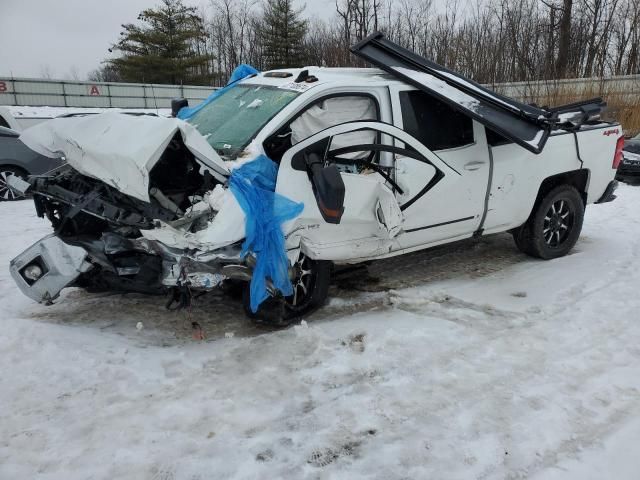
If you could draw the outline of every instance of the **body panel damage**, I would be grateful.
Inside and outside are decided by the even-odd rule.
[[[149,201],[149,174],[169,145],[178,135],[186,147],[203,166],[218,180],[223,182],[229,171],[222,159],[195,128],[184,121],[172,118],[127,115],[115,112],[108,112],[84,117],[61,118],[42,123],[24,131],[19,138],[30,148],[43,155],[50,157],[64,156],[69,165],[82,174],[100,180],[126,194],[144,201]]]

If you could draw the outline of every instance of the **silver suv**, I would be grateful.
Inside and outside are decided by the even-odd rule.
[[[24,178],[29,175],[38,175],[46,173],[59,166],[63,163],[59,158],[51,158],[41,155],[27,147],[19,138],[19,133],[9,128],[0,127],[0,201],[9,201],[19,199],[22,195],[10,188],[7,183],[7,177],[14,175]]]

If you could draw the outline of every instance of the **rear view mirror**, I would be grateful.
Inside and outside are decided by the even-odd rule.
[[[339,224],[344,210],[345,186],[339,171],[335,165],[330,165],[325,167],[321,157],[316,153],[309,153],[304,155],[308,173],[311,181],[314,194],[320,211],[326,223]]]

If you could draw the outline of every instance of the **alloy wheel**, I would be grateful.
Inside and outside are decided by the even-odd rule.
[[[294,265],[295,276],[292,282],[293,290],[293,295],[286,298],[287,302],[293,307],[297,307],[306,301],[311,292],[313,279],[313,273],[311,265],[311,260],[301,252],[296,263]]]
[[[560,199],[552,203],[544,218],[543,229],[543,236],[546,244],[551,247],[556,248],[562,245],[569,235],[573,226],[574,216],[569,202],[563,199]]]
[[[21,197],[23,196],[18,194],[11,188],[10,188],[7,182],[7,178],[12,175],[15,175],[15,172],[8,170],[0,170],[0,201],[11,201]]]

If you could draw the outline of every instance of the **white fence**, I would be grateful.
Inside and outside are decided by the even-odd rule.
[[[205,86],[191,86],[102,82],[89,82],[0,77],[0,105],[21,106],[91,107],[150,108],[169,108],[171,100],[175,98],[187,98],[191,105],[198,104],[209,95],[214,88]]]
[[[489,87],[507,96],[526,102],[534,101],[540,98],[557,98],[561,100],[564,96],[581,97],[603,96],[605,100],[613,100],[614,98],[635,96],[640,99],[640,75],[628,75],[630,76],[600,77],[577,79],[568,79],[549,81],[516,82],[497,84]]]
[[[197,104],[210,94],[215,87],[102,82],[88,82],[0,77],[0,105],[29,106],[94,107],[143,108],[169,108],[172,98],[187,98],[191,106]],[[632,75],[604,78],[570,79],[551,81],[521,82],[505,83],[490,86],[500,93],[527,102],[543,97],[584,96],[602,95],[607,98],[635,95],[640,97],[640,75]]]

